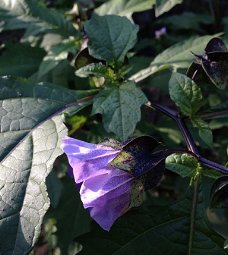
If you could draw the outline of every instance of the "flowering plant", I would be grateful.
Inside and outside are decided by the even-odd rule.
[[[69,163],[72,168],[74,180],[76,184],[81,184],[80,191],[81,198],[84,208],[88,209],[92,218],[104,229],[109,231],[115,220],[130,209],[131,207],[140,205],[142,202],[142,197],[145,186],[148,182],[148,177],[143,181],[141,175],[149,169],[151,160],[147,154],[156,147],[158,143],[153,138],[147,137],[141,137],[130,142],[121,148],[121,146],[117,144],[109,146],[102,144],[92,144],[69,137],[65,137],[63,141],[62,147],[68,158]],[[150,141],[152,140],[154,144],[147,148],[148,147],[141,148],[141,153],[139,153],[141,144],[143,141],[145,145],[145,138]],[[160,180],[161,174],[159,173],[156,182]],[[142,162],[144,162],[144,167],[142,167]],[[145,162],[146,160],[147,166],[145,167]],[[144,153],[144,160],[142,157]]]

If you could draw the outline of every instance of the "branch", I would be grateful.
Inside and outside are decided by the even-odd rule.
[[[187,127],[183,119],[178,112],[160,104],[151,102],[150,103],[145,105],[150,109],[154,109],[162,113],[171,118],[176,122],[185,141],[186,145],[188,149],[188,153],[192,154],[199,160],[201,164],[219,171],[225,174],[228,174],[228,168],[209,160],[201,156],[195,143],[192,136]]]
[[[219,110],[211,112],[206,112],[199,115],[201,118],[206,119],[210,119],[219,118],[228,117],[228,109],[222,109],[224,110]]]

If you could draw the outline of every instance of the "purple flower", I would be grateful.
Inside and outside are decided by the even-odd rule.
[[[118,154],[121,151],[111,147],[89,143],[68,137],[65,137],[63,141],[62,147],[68,158],[69,163],[73,170],[73,176],[76,183],[81,184],[80,191],[81,199],[85,208],[89,210],[91,217],[105,230],[109,231],[115,220],[130,208],[131,201],[133,180],[134,178],[131,174],[127,172],[108,165]]]
[[[164,27],[160,28],[160,29],[155,31],[155,35],[156,39],[159,39],[163,36],[167,34],[167,30],[166,27]]]

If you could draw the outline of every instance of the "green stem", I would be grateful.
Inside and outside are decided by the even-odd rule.
[[[190,227],[189,236],[188,251],[187,255],[192,255],[193,238],[194,234],[195,221],[197,206],[198,195],[199,185],[200,173],[198,172],[193,181],[193,192],[192,203],[190,219]]]

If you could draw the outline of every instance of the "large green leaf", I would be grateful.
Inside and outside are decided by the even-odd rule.
[[[0,81],[0,121],[1,125],[0,142],[0,213],[0,236],[4,237],[0,243],[0,253],[18,255],[26,254],[34,244],[38,236],[43,217],[49,206],[49,199],[46,190],[45,180],[52,168],[54,160],[62,153],[60,146],[62,138],[67,134],[67,130],[62,120],[61,113],[64,111],[74,110],[75,112],[84,107],[86,103],[80,105],[75,101],[79,98],[88,95],[90,92],[76,92],[49,84],[42,83],[34,85],[20,82],[3,77]]]
[[[170,47],[155,57],[155,58],[151,63],[149,67],[144,69],[133,75],[130,79],[135,81],[137,82],[146,78],[154,73],[155,73],[162,70],[170,68],[174,69],[181,68],[188,68],[195,57],[192,53],[192,52],[196,54],[201,54],[204,50],[205,47],[210,39],[211,39],[216,36],[215,35],[213,36],[204,36],[196,38],[192,38],[187,40],[183,42],[180,42]]]
[[[106,88],[99,93],[94,99],[92,114],[101,113],[103,116],[103,122],[105,129],[109,132],[113,132],[122,140],[126,140],[134,131],[136,124],[141,118],[141,112],[140,108],[147,100],[145,96],[141,90],[132,82],[128,82],[118,86],[114,86]]]
[[[95,12],[99,15],[102,15],[115,14],[115,15],[131,17],[131,15],[135,12],[139,12],[151,9],[154,4],[155,6],[156,0],[112,0],[106,2],[96,9],[95,8]]]
[[[149,255],[153,254],[166,255],[224,255],[228,253],[223,250],[223,244],[224,240],[209,228],[205,219],[205,208],[206,206],[205,197],[208,197],[208,190],[199,188],[190,188],[184,199],[171,206],[147,206],[131,212],[121,217],[114,225],[109,233],[103,231],[98,227],[94,226],[93,231],[89,234],[82,236],[78,241],[83,245],[83,249],[80,255],[123,255],[127,254],[136,255]]]
[[[184,114],[188,116],[192,116],[194,114],[198,111],[202,104],[202,95],[200,87],[192,80],[185,75],[178,73],[173,73],[169,82],[169,93],[171,98],[180,109],[180,111]]]
[[[128,0],[111,0],[106,2],[96,9],[95,12],[100,15],[104,15],[113,14],[121,16],[126,16],[130,18],[133,13],[136,12],[140,12],[148,10],[155,6],[155,13],[157,17],[168,11],[176,5],[182,3],[183,0]]]
[[[89,46],[89,51],[90,55],[98,59],[105,60],[109,62],[119,61],[123,61],[125,56],[130,49],[135,45],[137,38],[138,26],[130,22],[126,17],[122,17],[113,15],[101,16],[94,15],[90,20],[85,23],[85,30],[89,39],[88,48]]]
[[[1,56],[0,57],[0,74],[1,76],[6,75],[18,76],[23,77],[29,77],[37,71],[40,63],[45,54],[45,52],[41,49],[37,47],[31,47],[30,45],[24,44],[8,44],[5,48]]]
[[[37,34],[41,32],[51,31],[54,32],[59,31],[57,32],[65,36],[74,35],[78,35],[78,31],[74,28],[71,22],[66,19],[63,15],[54,9],[50,9],[40,2],[35,0],[16,0],[18,1],[10,0],[0,0],[0,13],[4,18],[4,22],[2,26],[5,29],[15,29],[24,28],[28,31],[26,33],[28,36]]]

